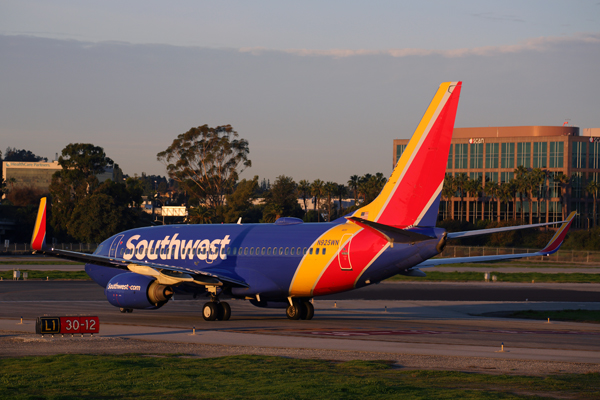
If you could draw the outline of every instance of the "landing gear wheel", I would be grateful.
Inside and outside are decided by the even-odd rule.
[[[204,304],[203,309],[203,318],[207,321],[213,321],[217,319],[218,313],[218,304],[213,302],[208,302]]]
[[[220,320],[226,321],[230,319],[231,315],[231,309],[228,303],[226,302],[222,302],[218,303],[218,309],[219,313],[217,319]]]
[[[304,301],[303,303],[302,301],[301,315],[301,319],[306,320],[310,320],[313,318],[314,314],[314,308],[313,304],[309,301]]]
[[[295,301],[293,301],[293,305],[289,305],[286,310],[286,316],[291,320],[296,320],[300,319],[301,315],[301,306],[299,302]]]
[[[132,313],[133,311],[133,309],[129,308],[128,310],[127,308],[127,313]]]
[[[132,313],[133,311],[133,309],[129,308],[121,308],[118,310],[122,313]]]

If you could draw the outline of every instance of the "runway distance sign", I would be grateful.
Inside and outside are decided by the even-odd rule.
[[[99,318],[96,316],[67,316],[65,317],[38,317],[36,321],[36,334],[72,334],[99,333]]]

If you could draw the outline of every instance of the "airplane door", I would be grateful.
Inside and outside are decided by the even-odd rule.
[[[344,234],[340,242],[340,247],[338,253],[338,259],[341,270],[352,271],[352,265],[350,259],[350,249],[351,241],[353,234]]]
[[[111,257],[117,257],[117,250],[119,246],[124,235],[118,235],[113,241],[109,250],[109,252],[108,256]]]

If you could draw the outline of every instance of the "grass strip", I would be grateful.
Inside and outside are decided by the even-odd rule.
[[[542,320],[547,320],[549,317],[551,321],[587,322],[596,323],[600,323],[600,310],[586,310],[578,309],[576,310],[563,310],[545,311],[523,310],[512,313],[509,317]]]
[[[24,279],[23,278],[23,272],[28,272],[28,280],[47,280],[45,279],[54,280],[91,280],[91,278],[87,275],[85,271],[63,271],[51,270],[47,271],[25,270],[20,270],[21,274],[20,280]],[[5,280],[12,280],[13,276],[13,270],[9,271],[0,271],[0,276]]]
[[[537,283],[600,283],[600,274],[568,273],[554,273],[550,274],[538,273],[505,273],[494,271],[489,271],[491,275],[496,275],[498,282],[517,282],[530,283],[533,281]],[[444,281],[455,282],[484,281],[484,272],[468,271],[470,272],[451,272],[429,271],[423,271],[428,275],[425,277],[414,277],[399,275],[394,276],[388,279],[388,281]]]
[[[440,371],[400,371],[393,368],[389,362],[365,361],[334,362],[330,361],[247,355],[205,359],[191,358],[179,355],[142,356],[138,355],[68,355],[0,359],[0,392],[3,398],[19,399],[40,398],[82,399],[138,399],[339,399],[514,399],[529,398],[533,395],[559,397],[599,398],[600,394],[600,373],[558,375],[542,377],[493,375]]]

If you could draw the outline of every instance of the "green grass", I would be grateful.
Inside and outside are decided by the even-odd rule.
[[[598,398],[600,394],[600,373],[562,375],[539,377],[497,375],[436,371],[396,371],[388,362],[354,361],[339,363],[321,360],[293,359],[263,356],[234,356],[208,359],[186,358],[176,355],[148,357],[137,355],[59,355],[55,356],[0,359],[0,397],[10,399],[157,399],[397,399],[511,399],[530,398],[531,394],[575,398]]]
[[[541,273],[505,273],[494,271],[489,271],[490,275],[497,275],[497,282],[530,282],[534,281],[537,283],[600,283],[600,274],[566,273],[547,274]],[[411,277],[400,275],[393,276],[387,281],[438,281],[461,282],[475,281],[484,282],[484,272],[453,272],[423,271],[428,275],[425,277]]]
[[[90,280],[91,278],[83,271],[63,271],[51,270],[47,271],[25,270],[21,270],[21,276],[20,280],[24,279],[23,278],[23,272],[28,272],[28,280],[46,280],[48,276],[48,280]],[[9,271],[0,271],[0,277],[6,280],[12,280],[13,276],[13,271],[11,270]]]
[[[512,313],[509,317],[543,320],[550,318],[551,321],[562,321],[583,322],[600,323],[600,310],[586,310],[578,309],[575,310],[540,311],[525,310]]]
[[[83,263],[79,263],[66,260],[62,261],[0,261],[0,265],[86,265]]]

